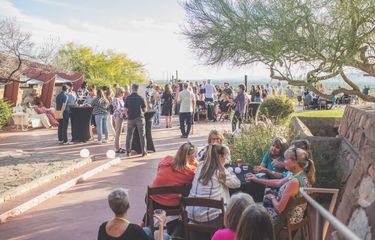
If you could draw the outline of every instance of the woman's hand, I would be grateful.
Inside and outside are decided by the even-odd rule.
[[[249,174],[245,176],[245,181],[248,182],[254,181],[256,179],[256,175],[254,174]]]
[[[163,209],[160,214],[154,214],[154,216],[153,217],[157,219],[159,222],[159,226],[164,226],[164,224],[166,221],[166,213]]]
[[[269,171],[270,170],[262,166],[257,166],[254,168],[254,172],[258,173],[262,172],[260,173],[268,173]]]
[[[284,163],[280,161],[275,161],[277,162],[273,163],[273,167],[280,169],[281,169],[285,168],[285,164]]]
[[[265,198],[271,200],[275,198],[275,196],[271,193],[269,193],[265,195]]]

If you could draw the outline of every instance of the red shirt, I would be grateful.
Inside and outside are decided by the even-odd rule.
[[[163,160],[159,162],[157,174],[150,187],[171,186],[175,186],[187,184],[191,184],[193,180],[195,173],[197,164],[189,165],[186,169],[182,170],[172,170],[172,164],[175,159],[171,156],[166,156]],[[164,194],[162,195],[156,195],[150,196],[153,200],[162,205],[169,206],[179,206],[179,198],[178,194]]]

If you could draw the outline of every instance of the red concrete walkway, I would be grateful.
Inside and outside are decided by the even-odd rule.
[[[144,198],[147,186],[152,180],[155,175],[158,161],[167,154],[174,154],[178,147],[187,139],[181,139],[178,127],[171,129],[157,129],[153,130],[154,141],[157,152],[150,155],[146,158],[141,158],[137,156],[129,158],[123,158],[121,164],[114,166],[82,183],[46,201],[42,204],[30,210],[23,215],[10,220],[4,224],[0,225],[0,239],[38,239],[42,240],[65,239],[72,239],[89,240],[96,239],[99,225],[111,217],[111,212],[107,204],[106,197],[113,188],[122,187],[129,189],[131,206],[128,217],[134,223],[139,223],[145,211]],[[56,152],[69,152],[73,154],[79,154],[79,150],[84,147],[89,148],[90,151],[103,157],[107,149],[112,149],[112,144],[100,145],[72,145],[60,146],[55,143],[55,130],[38,130],[36,131],[0,135],[0,149],[11,148],[22,148],[22,150]],[[202,146],[206,143],[208,132],[214,128],[222,130],[231,128],[229,123],[203,123],[195,125],[194,133],[189,140],[198,146]]]

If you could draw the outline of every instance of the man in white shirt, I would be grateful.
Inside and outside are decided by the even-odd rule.
[[[189,86],[189,84],[184,82],[183,87],[184,90],[179,93],[177,102],[180,103],[179,118],[180,123],[181,137],[184,138],[188,138],[189,133],[190,133],[192,122],[192,115],[195,108],[195,98],[194,94],[190,91],[188,90]],[[185,122],[187,126],[186,130],[185,128]]]
[[[266,85],[267,89],[266,87],[267,96],[271,96],[272,94],[272,86],[269,84]]]
[[[214,98],[214,94],[216,93],[216,89],[214,85],[212,83],[211,85],[211,80],[209,80],[208,79],[207,84],[205,87],[205,102],[213,102]]]

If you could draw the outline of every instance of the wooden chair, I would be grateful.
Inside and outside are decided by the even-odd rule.
[[[197,109],[195,114],[197,114],[197,121],[200,121],[200,116],[202,116],[206,119],[208,119],[208,111],[207,106],[205,102],[201,101],[202,102],[204,103],[202,104],[197,105]]]
[[[232,111],[232,107],[229,107],[227,111],[226,112],[222,112],[218,115],[218,119],[219,123],[220,121],[222,122],[226,120],[227,120],[231,121],[230,116]]]
[[[312,240],[312,231],[310,219],[311,219],[311,208],[310,206],[304,198],[300,198],[298,199],[290,199],[288,202],[287,206],[284,211],[280,214],[280,217],[278,223],[274,226],[274,230],[275,236],[278,236],[282,230],[286,227],[287,229],[288,234],[288,238],[289,240],[293,240],[293,238],[296,232],[301,229],[304,236],[303,240],[307,238],[304,237],[307,236],[309,240]],[[302,221],[296,224],[291,223],[290,218],[288,212],[295,207],[300,205],[303,204],[307,204]]]
[[[154,217],[153,219],[154,212],[153,199],[150,197],[153,195],[173,194],[177,194],[182,196],[186,196],[190,193],[191,184],[184,184],[186,185],[172,186],[152,187],[148,186],[147,193],[147,206],[146,225],[150,228],[151,232],[151,239],[154,239],[154,230],[155,232],[154,223]],[[179,206],[173,209],[165,210],[167,216],[182,216],[181,208]]]
[[[219,200],[208,199],[204,198],[190,198],[182,197],[181,202],[182,219],[184,227],[184,239],[189,240],[189,232],[192,231],[203,232],[213,234],[219,229],[223,228],[224,226],[224,203],[223,199]],[[221,211],[220,215],[219,216],[219,222],[217,226],[211,226],[189,222],[188,215],[186,209],[189,206],[206,207],[220,209]]]

